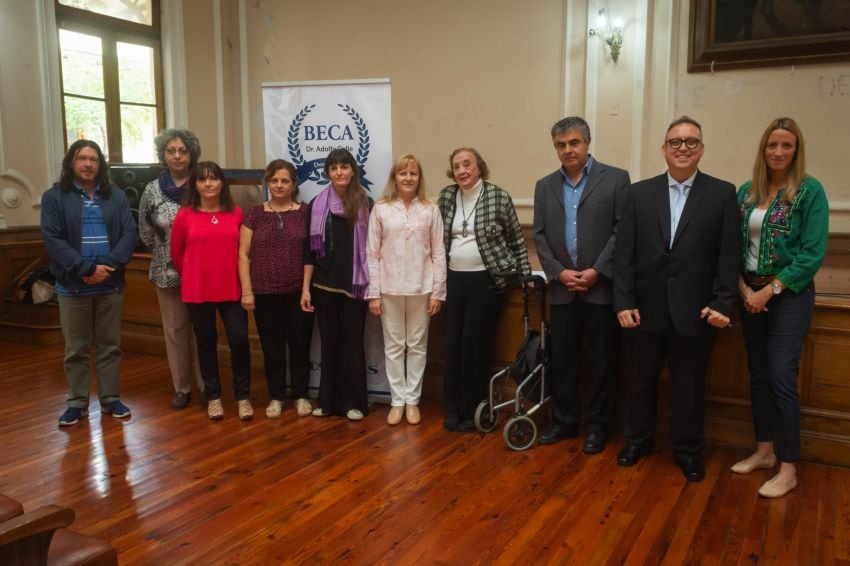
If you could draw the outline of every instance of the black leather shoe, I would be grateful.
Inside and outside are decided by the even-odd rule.
[[[676,463],[681,469],[684,476],[688,481],[694,482],[698,482],[703,480],[705,476],[705,468],[700,457],[676,457]]]
[[[617,460],[617,464],[622,467],[629,467],[635,465],[640,459],[649,454],[649,448],[629,443],[627,443],[625,447],[618,453]]]
[[[460,422],[460,416],[456,413],[450,413],[445,416],[443,425],[445,430],[450,431],[456,431]]]
[[[455,430],[458,432],[465,433],[478,432],[473,420],[461,420]]]
[[[598,454],[604,450],[607,442],[607,433],[599,431],[597,432],[591,432],[586,435],[583,446],[583,452],[587,454]]]
[[[548,425],[539,438],[539,443],[545,445],[557,443],[564,439],[577,437],[578,433],[577,426],[569,426],[556,423]]]

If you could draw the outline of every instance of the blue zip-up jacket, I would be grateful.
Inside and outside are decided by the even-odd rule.
[[[64,191],[58,183],[42,195],[41,212],[41,230],[46,250],[51,260],[50,271],[57,281],[73,292],[78,292],[83,285],[82,278],[93,274],[98,263],[116,268],[110,277],[120,291],[124,286],[124,267],[129,261],[136,246],[137,232],[128,201],[122,190],[113,185],[108,198],[101,199],[99,203],[107,230],[111,249],[109,255],[93,260],[84,258],[81,254],[82,232],[82,200],[79,194],[70,190]]]

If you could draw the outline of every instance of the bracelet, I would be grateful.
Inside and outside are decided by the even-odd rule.
[[[242,296],[243,297],[253,296],[253,293],[243,293]]]

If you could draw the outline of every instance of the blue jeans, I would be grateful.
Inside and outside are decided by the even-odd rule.
[[[748,353],[748,362],[750,374],[752,407],[756,438],[758,442],[775,442],[777,454],[781,462],[796,462],[800,457],[800,404],[797,386],[799,363],[804,339],[813,316],[815,292],[814,285],[810,284],[797,295],[788,289],[781,294],[772,298],[767,305],[768,311],[753,315],[742,310],[741,316],[743,333]]]

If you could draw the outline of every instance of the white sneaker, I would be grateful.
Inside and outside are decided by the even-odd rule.
[[[317,417],[323,417],[328,416],[330,415],[324,413],[321,407],[317,407],[311,412],[312,416]]]
[[[223,407],[220,399],[215,399],[208,402],[208,418],[211,420],[219,420],[223,419]]]
[[[298,416],[307,416],[311,414],[313,410],[312,405],[308,399],[304,398],[300,398],[295,401],[295,406]]]
[[[267,418],[272,419],[280,417],[282,412],[282,401],[278,400],[271,400],[266,410],[266,414]]]
[[[249,400],[245,399],[246,400],[240,400],[237,402],[238,408],[238,415],[240,420],[249,420],[253,418],[254,413],[253,408]]]
[[[356,409],[351,409],[347,411],[346,416],[349,420],[356,421],[363,420],[364,416],[360,410]]]

